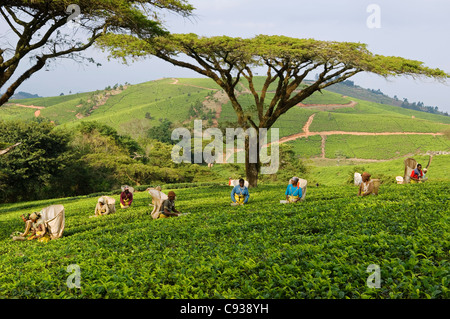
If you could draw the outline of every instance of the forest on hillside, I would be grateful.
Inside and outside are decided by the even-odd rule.
[[[199,164],[183,163],[176,164],[171,157],[173,145],[162,142],[147,136],[135,140],[129,136],[118,134],[114,128],[95,121],[83,122],[69,129],[56,126],[53,122],[35,120],[28,121],[0,121],[0,149],[20,141],[22,143],[13,150],[0,158],[0,203],[73,196],[117,191],[124,184],[132,185],[138,190],[144,190],[149,185],[172,183],[211,182],[221,179],[224,184],[227,180],[211,171],[205,161]],[[272,180],[289,178],[290,171],[305,172],[305,167],[292,150],[291,146],[284,145],[280,148],[281,170],[279,174],[267,178]],[[224,165],[225,174],[233,174],[233,179],[244,175],[243,165],[229,163]],[[192,144],[191,154],[194,159],[196,150]],[[149,129],[149,136],[156,130]]]

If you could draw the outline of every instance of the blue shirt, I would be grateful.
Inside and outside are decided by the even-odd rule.
[[[291,184],[290,183],[287,187],[285,194],[286,195],[293,196],[297,196],[302,197],[302,189],[299,187],[295,187]]]
[[[423,171],[419,171],[416,167],[412,172],[410,176],[411,177],[413,177],[417,179],[420,177],[423,177]]]
[[[249,196],[248,188],[244,186],[244,187],[241,188],[240,185],[236,185],[233,189],[231,193],[231,198],[233,202],[237,202],[236,201],[234,197],[235,194],[241,195],[241,194],[245,196],[244,203],[247,203]]]

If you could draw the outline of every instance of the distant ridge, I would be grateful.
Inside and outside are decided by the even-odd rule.
[[[11,97],[11,100],[18,99],[36,98],[40,98],[42,97],[37,94],[33,94],[26,92],[21,91],[16,93]]]
[[[357,85],[352,81],[348,80],[340,83],[337,83],[327,88],[327,90],[336,93],[341,94],[345,96],[349,96],[360,99],[377,103],[390,105],[423,112],[447,116],[450,116],[447,112],[440,111],[437,106],[427,106],[422,102],[409,102],[407,98],[400,100],[397,96],[391,97],[385,94],[381,90],[377,90],[366,88],[361,87]],[[305,80],[305,83],[310,84],[315,81],[309,80]]]

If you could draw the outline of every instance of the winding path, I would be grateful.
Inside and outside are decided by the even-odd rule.
[[[219,91],[220,89],[215,88],[211,88],[199,86],[193,85],[191,84],[179,83],[179,79],[177,78],[172,78],[173,82],[169,84],[176,85],[180,85],[193,87],[205,89],[210,90]]]
[[[325,158],[325,148],[326,140],[327,136],[332,135],[343,135],[366,136],[378,136],[401,135],[420,135],[441,136],[445,134],[441,132],[434,133],[426,132],[360,132],[338,131],[329,131],[311,132],[309,129],[313,121],[314,117],[316,113],[313,113],[308,119],[306,123],[302,128],[303,132],[294,134],[288,136],[282,137],[279,141],[280,144],[283,143],[305,137],[320,135],[322,139],[321,144],[321,158]],[[266,147],[272,143],[269,143],[263,147]]]
[[[366,136],[378,136],[401,135],[422,135],[439,136],[445,134],[439,132],[435,133],[425,132],[363,132],[341,131],[329,131],[311,132],[310,127],[316,114],[317,113],[313,113],[302,128],[303,132],[290,135],[281,138],[278,143],[284,143],[305,137],[320,135],[322,139],[321,144],[321,158],[325,159],[325,148],[327,136],[332,135],[343,135]],[[315,109],[319,109],[322,111],[326,111],[338,108],[353,107],[358,104],[353,100],[345,104],[306,104],[300,103],[296,105],[302,108]],[[219,118],[221,111],[222,103],[225,103],[226,96],[221,95],[216,106],[209,105],[208,108],[216,108],[216,118]],[[204,89],[217,91],[214,96],[215,98],[221,91],[217,89],[187,84],[180,84],[178,78],[173,78],[173,82],[170,84],[177,85],[191,86]],[[242,149],[234,149],[233,153],[228,155],[224,152],[224,163],[232,155],[237,152],[242,151]],[[250,93],[250,90],[241,84],[243,89],[240,94]],[[266,147],[272,143],[268,143],[262,147]],[[217,125],[217,119],[213,124]],[[352,160],[361,160],[356,158]],[[370,162],[370,159],[366,160]]]
[[[45,109],[45,107],[32,105],[26,105],[14,103],[10,103],[10,105],[14,106],[18,106],[20,107],[36,109],[36,111],[34,113],[35,117],[39,117],[40,115],[40,110]]]
[[[39,109],[39,110],[44,109],[45,109],[45,107],[32,105],[26,105],[14,103],[11,103],[11,105],[16,106],[28,108]]]

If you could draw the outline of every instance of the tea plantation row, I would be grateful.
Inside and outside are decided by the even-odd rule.
[[[380,195],[363,198],[356,197],[357,189],[353,186],[325,187],[308,187],[306,202],[295,205],[278,204],[284,196],[284,187],[265,185],[250,190],[251,197],[248,206],[234,207],[229,206],[231,187],[217,186],[176,189],[178,210],[191,213],[177,218],[152,220],[149,214],[151,199],[146,192],[136,193],[134,207],[125,211],[119,209],[115,215],[91,218],[97,198],[75,198],[4,205],[0,205],[0,297],[11,298],[449,298],[450,266],[449,195],[449,182],[431,183],[420,185],[382,185]],[[19,214],[35,211],[53,203],[62,203],[66,209],[66,230],[63,238],[45,244],[34,241],[14,242],[8,236],[14,231],[24,229]],[[80,271],[80,288],[68,288],[67,281],[73,273],[66,270],[69,265],[76,265]],[[380,288],[371,288],[367,283],[371,273],[366,271],[371,264],[379,268]]]

